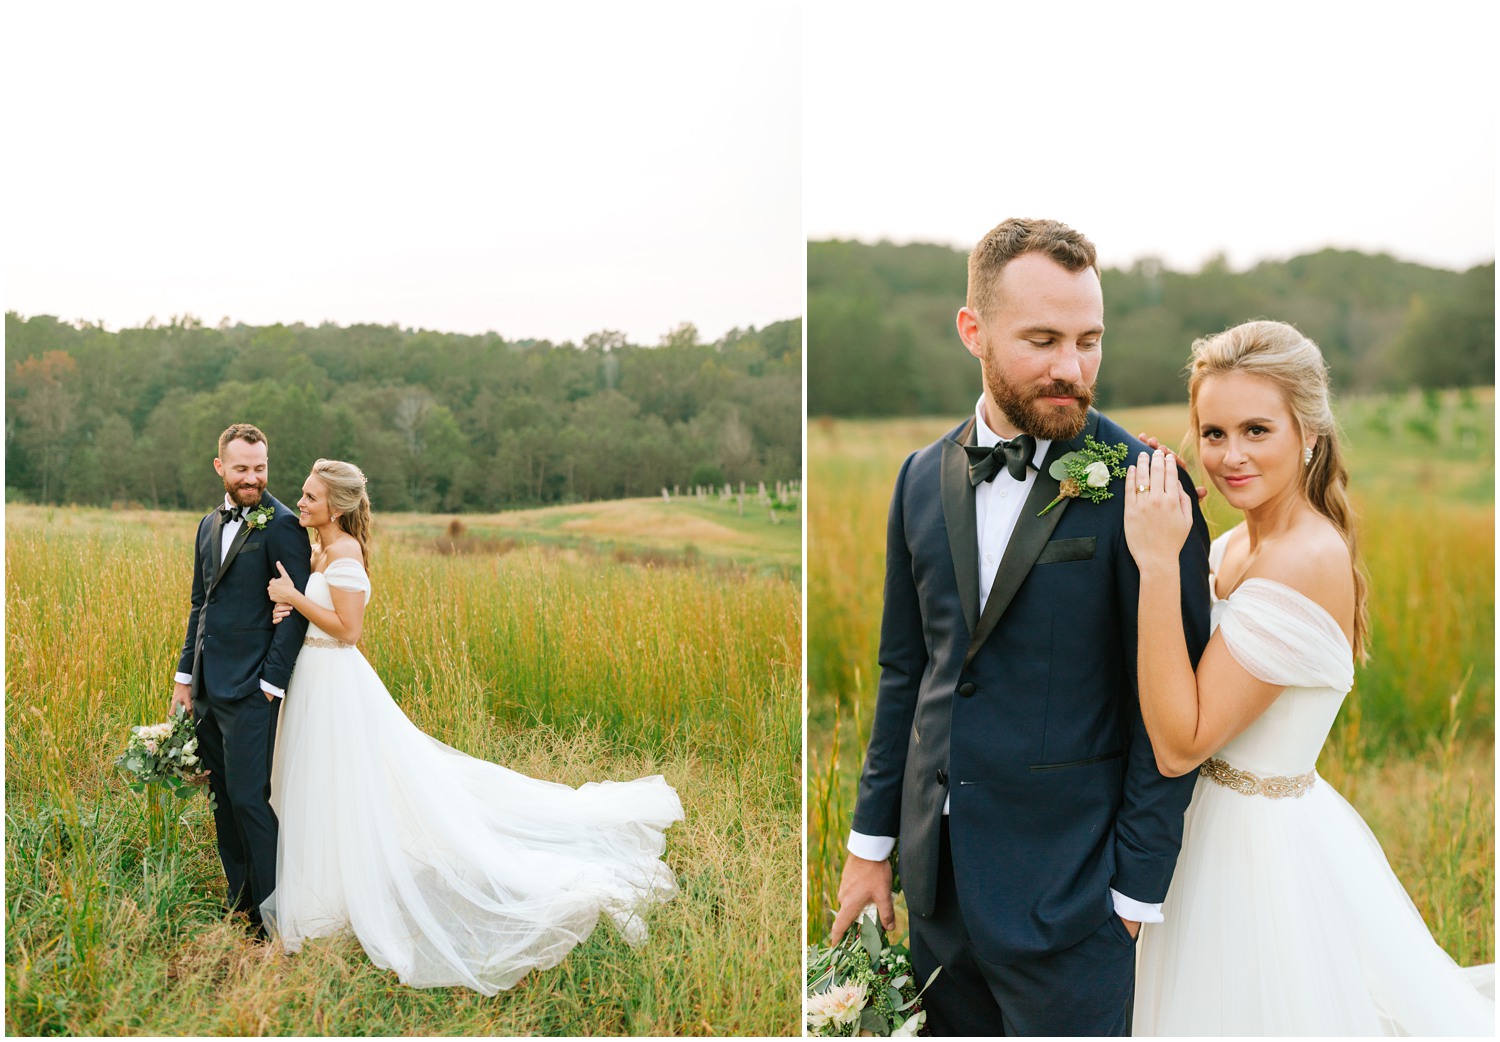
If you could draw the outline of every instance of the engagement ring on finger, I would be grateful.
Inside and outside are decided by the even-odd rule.
[[[1139,494],[1148,492],[1150,489],[1150,485],[1136,485],[1136,492]]]

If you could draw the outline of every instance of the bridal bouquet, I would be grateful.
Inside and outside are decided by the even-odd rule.
[[[130,787],[137,792],[143,792],[151,785],[161,786],[179,798],[188,798],[207,777],[197,751],[197,738],[193,716],[178,706],[168,721],[151,725],[137,725],[132,727],[125,752],[115,759],[115,765],[131,775]]]
[[[808,949],[805,1003],[805,1022],[808,1035],[823,1037],[851,1037],[856,1035],[915,1037],[926,1018],[918,1000],[940,970],[935,970],[921,988],[917,988],[907,946],[888,943],[873,906],[864,910],[839,944],[828,948],[814,943]]]

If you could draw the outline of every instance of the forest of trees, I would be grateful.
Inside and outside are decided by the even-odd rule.
[[[1143,259],[1126,270],[1104,269],[1105,353],[1098,383],[1099,405],[1113,407],[1182,401],[1186,395],[1182,371],[1194,339],[1258,317],[1291,322],[1321,345],[1338,393],[1494,384],[1494,262],[1459,273],[1400,261],[1388,256],[1329,249],[1236,272],[1220,257],[1193,274],[1169,271],[1158,261]],[[959,343],[953,321],[965,295],[967,254],[943,245],[822,241],[808,244],[808,407],[810,415],[859,416],[961,414],[972,409],[980,384],[978,365]]]
[[[253,422],[268,434],[272,493],[291,502],[317,457],[350,459],[366,470],[374,509],[458,512],[657,494],[664,487],[799,479],[801,455],[801,318],[730,333],[715,343],[702,343],[692,324],[679,325],[655,346],[632,345],[616,331],[591,334],[579,345],[441,333],[375,325],[205,325],[190,316],[112,332],[93,324],[6,313],[5,483],[7,501],[207,509],[223,492],[211,465],[220,432],[231,422]]]

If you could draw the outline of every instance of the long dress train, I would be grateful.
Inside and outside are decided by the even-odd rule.
[[[684,815],[677,794],[660,776],[571,787],[532,778],[459,752],[420,731],[407,719],[362,654],[310,625],[283,705],[272,769],[272,803],[280,822],[276,890],[263,906],[264,922],[294,952],[308,938],[352,931],[376,965],[396,971],[403,983],[417,987],[461,985],[489,995],[511,986],[530,970],[553,966],[593,930],[602,912],[632,945],[646,940],[645,909],[676,894],[675,876],[662,859],[665,829]],[[368,577],[357,561],[339,560],[309,579],[306,596],[331,608],[330,588],[371,592]]]
[[[1134,1033],[1145,1035],[1494,1035],[1493,965],[1461,969],[1433,938],[1361,817],[1313,768],[1354,674],[1352,651],[1339,626],[1321,607],[1286,585],[1252,578],[1213,605],[1213,624],[1236,661],[1258,678],[1286,688],[1266,712],[1214,756],[1201,771],[1186,816],[1181,853],[1163,910],[1165,922],[1143,926],[1139,947]],[[1223,552],[1222,535],[1211,552],[1211,570],[1217,573]]]

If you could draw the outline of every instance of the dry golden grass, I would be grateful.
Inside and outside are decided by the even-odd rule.
[[[391,518],[372,560],[374,591],[361,648],[413,723],[449,744],[528,774],[570,784],[662,773],[680,792],[688,817],[668,831],[667,860],[679,877],[680,895],[652,915],[652,941],[636,951],[602,927],[557,967],[491,999],[458,989],[411,990],[370,964],[353,940],[318,941],[295,956],[250,941],[217,911],[223,884],[206,807],[189,800],[173,850],[150,844],[147,808],[110,765],[130,725],[164,717],[185,618],[195,516],[25,508],[7,516],[6,569],[10,712],[6,716],[7,1030],[13,1034],[783,1034],[795,1031],[799,1013],[796,879],[800,862],[800,604],[795,583],[748,569],[662,568],[617,563],[597,553],[528,543],[503,556],[444,556],[400,538],[400,520]]]

